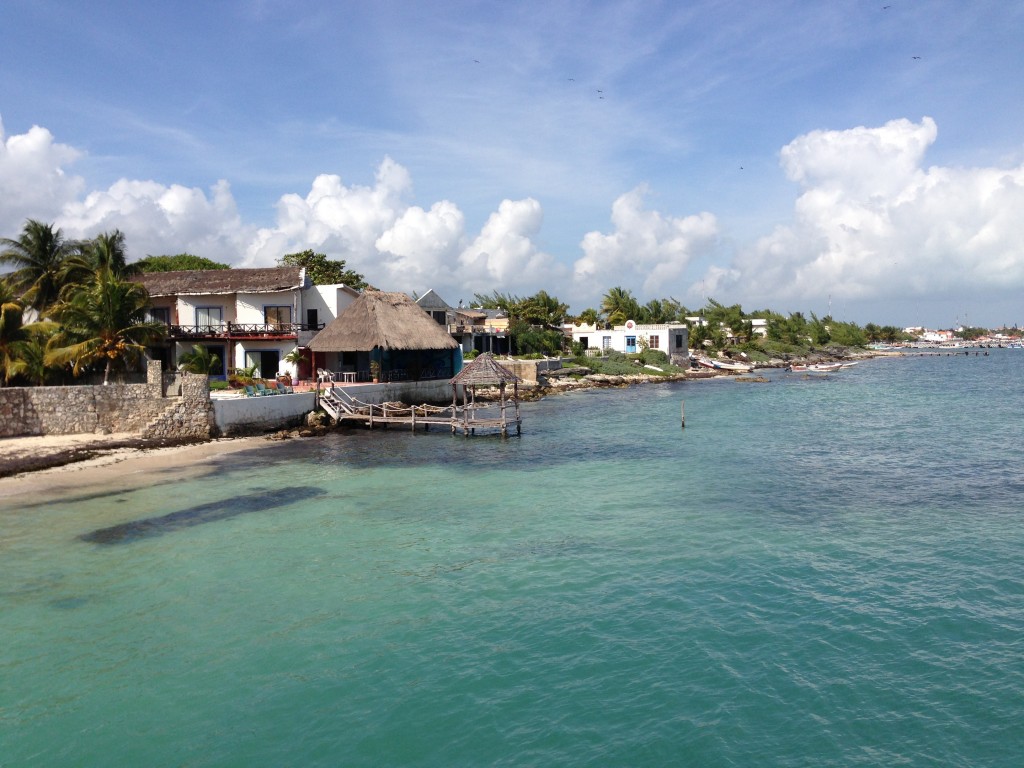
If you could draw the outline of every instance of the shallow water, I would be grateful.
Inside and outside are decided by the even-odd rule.
[[[810,378],[774,372],[769,384],[706,381],[576,393],[525,405],[522,438],[453,437],[445,433],[354,432],[234,454],[196,480],[10,509],[0,502],[0,765],[620,765],[1017,766],[1024,751],[1024,523],[1020,517],[1023,353],[995,350],[990,355],[879,359],[829,377]],[[680,400],[686,400],[687,427],[679,429]]]

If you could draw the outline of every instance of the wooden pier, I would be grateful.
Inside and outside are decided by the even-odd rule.
[[[319,396],[319,405],[336,420],[361,423],[372,429],[378,426],[388,427],[392,425],[407,427],[414,432],[420,426],[427,432],[432,427],[447,428],[454,434],[461,430],[465,436],[488,431],[497,431],[505,438],[514,427],[516,435],[521,434],[521,417],[518,398],[518,377],[500,365],[487,353],[474,360],[452,379],[453,398],[450,406],[419,405],[391,402],[376,404],[364,403],[353,397],[345,387],[337,385],[332,378],[325,382],[328,386]],[[498,402],[476,402],[476,390],[477,386],[498,387],[500,397]],[[505,386],[510,381],[513,385],[513,398],[506,398]],[[462,393],[462,403],[457,402],[460,386]]]

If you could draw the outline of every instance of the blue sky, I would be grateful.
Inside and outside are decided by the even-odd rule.
[[[0,64],[0,235],[14,237],[27,217],[53,221],[75,238],[120,227],[133,257],[187,251],[237,265],[268,265],[285,252],[312,248],[346,260],[379,288],[420,292],[432,287],[452,302],[495,290],[525,295],[544,288],[582,311],[612,286],[624,286],[641,300],[671,296],[693,308],[706,296],[750,310],[761,307],[901,325],[1024,325],[1024,50],[1024,3],[893,0],[874,2],[369,2],[182,2],[178,3],[6,1]]]

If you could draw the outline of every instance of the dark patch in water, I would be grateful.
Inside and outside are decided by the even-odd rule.
[[[67,598],[56,599],[49,602],[49,606],[63,610],[70,610],[78,608],[84,605],[88,602],[88,598],[82,597],[69,597]]]
[[[84,541],[105,545],[120,544],[197,525],[226,519],[247,513],[263,511],[324,494],[323,489],[298,486],[263,491],[198,505],[162,516],[134,521],[96,530],[78,537]]]

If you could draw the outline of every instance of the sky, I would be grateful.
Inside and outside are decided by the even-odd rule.
[[[421,294],[432,287],[452,304],[496,291],[525,297],[543,289],[581,312],[618,285],[641,301],[671,297],[694,309],[710,298],[724,304],[896,326],[1024,326],[1024,2],[1017,0],[779,0],[434,2],[254,0],[154,3],[105,0],[3,0],[0,54],[0,237],[17,237],[27,218],[55,223],[71,239],[121,229],[131,258],[188,252],[237,266],[272,266],[283,254],[313,248],[361,272],[376,288]]]

